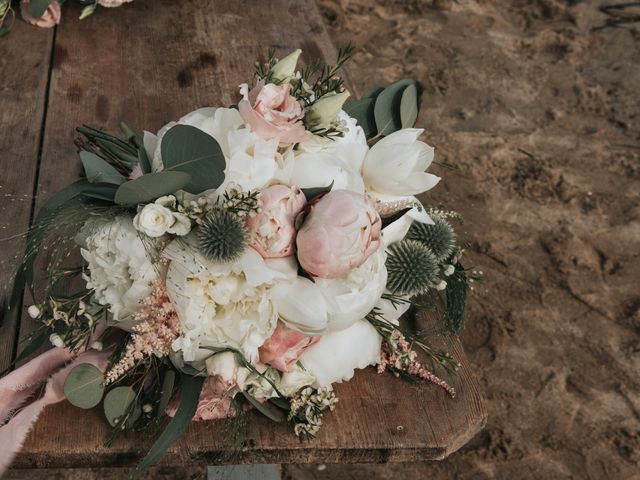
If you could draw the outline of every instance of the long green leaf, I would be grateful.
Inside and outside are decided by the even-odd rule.
[[[215,189],[223,183],[226,163],[223,153],[217,141],[210,135],[194,127],[186,125],[176,125],[167,131],[161,141],[161,155],[166,171],[178,171],[185,172],[191,175],[191,181],[183,189],[192,194],[197,194],[209,189]]]
[[[87,179],[90,183],[107,183],[119,185],[125,182],[126,178],[122,175],[112,166],[96,154],[86,151],[81,151],[79,155],[84,168]]]
[[[129,476],[129,479],[133,479],[137,475],[156,462],[162,455],[183,433],[190,423],[197,409],[200,394],[205,377],[197,377],[186,375],[182,375],[182,388],[180,403],[175,415],[153,445],[148,453],[142,461]]]
[[[445,290],[446,302],[446,311],[445,318],[447,327],[451,333],[457,334],[463,329],[467,295],[468,291],[468,281],[466,273],[463,267],[458,263],[455,268],[455,272],[447,279],[447,286]]]
[[[246,392],[244,390],[242,393],[249,402],[261,413],[270,419],[276,422],[280,422],[284,421],[286,417],[285,413],[273,405],[268,402],[262,403]]]
[[[136,179],[128,181],[119,186],[115,194],[115,203],[120,205],[131,206],[152,201],[162,196],[170,194],[184,188],[190,182],[191,178],[189,174],[182,171],[174,171],[166,170],[161,172],[146,174]]]

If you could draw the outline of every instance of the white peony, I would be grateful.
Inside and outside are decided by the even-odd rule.
[[[81,254],[88,263],[90,275],[87,279],[87,288],[94,290],[94,297],[97,302],[108,307],[114,321],[123,322],[120,326],[133,323],[131,316],[141,308],[141,300],[150,295],[152,290],[152,284],[158,277],[158,273],[149,259],[144,245],[130,218],[121,216],[111,221],[90,221],[83,227],[77,240],[81,248]]]
[[[167,233],[174,234],[181,236],[188,234],[191,229],[191,222],[187,215],[175,211],[176,199],[173,195],[161,197],[151,204],[145,205],[137,214],[133,220],[134,227],[139,231],[151,237],[157,238]]]
[[[329,333],[321,338],[318,342],[307,349],[301,356],[299,360],[308,372],[316,378],[316,385],[320,387],[326,387],[335,382],[348,381],[353,377],[355,370],[379,363],[382,338],[367,320],[359,320],[346,329]]]
[[[280,282],[274,287],[272,295],[280,318],[284,324],[293,329],[311,335],[317,335],[322,333],[326,330],[328,322],[328,305],[320,288],[313,282],[306,278],[298,276],[291,282]]]
[[[342,277],[334,279],[315,278],[315,283],[322,292],[328,305],[329,316],[327,332],[338,331],[349,327],[366,316],[373,308],[380,298],[386,287],[387,277],[387,271],[385,265],[386,253],[381,247],[377,252],[370,256],[365,263],[351,271]]]
[[[205,257],[193,244],[192,235],[180,240],[175,240],[164,250],[164,256],[170,260],[166,281],[168,294],[174,305],[183,326],[184,334],[173,343],[173,350],[182,351],[185,361],[189,362],[203,360],[213,353],[204,347],[230,347],[238,350],[251,362],[258,360],[258,349],[275,330],[278,314],[271,298],[271,290],[276,280],[286,280],[295,274],[295,267],[276,261],[271,267],[252,249],[248,248],[239,260],[230,264],[216,263]]]
[[[402,129],[387,136],[380,140],[369,150],[364,160],[362,174],[367,190],[375,196],[377,194],[406,197],[424,192],[432,188],[439,182],[440,177],[424,172],[433,161],[434,148],[416,139],[423,133],[423,129]]]

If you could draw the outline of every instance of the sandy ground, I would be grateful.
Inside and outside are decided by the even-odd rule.
[[[359,90],[407,77],[419,80],[425,88],[419,125],[425,128],[427,141],[436,147],[438,160],[453,165],[454,171],[434,168],[445,180],[422,200],[457,210],[467,219],[462,231],[470,245],[467,263],[484,272],[487,280],[476,288],[469,307],[468,326],[461,338],[483,387],[490,415],[487,428],[459,452],[442,462],[406,465],[286,466],[285,477],[296,480],[327,479],[373,480],[378,479],[640,479],[640,181],[640,22],[593,30],[611,19],[597,7],[616,2],[555,0],[320,0],[323,13],[338,44],[354,40],[360,48],[352,64]],[[121,478],[123,473],[57,471],[46,474],[47,478]],[[200,472],[159,471],[149,474],[148,479],[200,478]],[[640,15],[640,6],[624,12]],[[16,473],[10,479],[27,478]]]
[[[616,2],[552,0],[435,1],[365,0],[321,0],[323,13],[339,43],[352,39],[361,47],[352,65],[360,90],[406,77],[418,79],[425,87],[419,125],[425,128],[426,141],[436,146],[437,158],[454,166],[454,172],[439,170],[445,181],[422,199],[429,203],[441,203],[462,213],[467,220],[463,231],[470,244],[468,263],[485,272],[486,282],[477,287],[470,304],[468,326],[461,338],[483,386],[490,415],[487,428],[466,447],[442,463],[375,466],[330,466],[323,471],[307,467],[289,467],[288,472],[292,479],[549,479],[640,479],[640,179],[640,22],[595,30],[609,19],[597,7]],[[624,10],[640,17],[640,6]]]

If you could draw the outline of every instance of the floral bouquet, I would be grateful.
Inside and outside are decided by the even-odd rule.
[[[271,51],[266,63],[258,64],[254,86],[241,84],[238,106],[199,109],[153,133],[138,134],[122,123],[123,139],[86,125],[78,129],[77,145],[85,176],[48,199],[28,233],[26,252],[18,269],[9,308],[19,305],[25,285],[37,299],[27,312],[40,326],[30,334],[20,361],[48,339],[55,347],[0,380],[0,441],[16,446],[0,454],[0,466],[7,466],[42,407],[64,399],[83,409],[101,405],[115,435],[124,430],[142,430],[168,416],[172,418],[134,474],[153,463],[192,421],[241,417],[251,406],[276,422],[287,422],[300,439],[311,440],[322,425],[322,416],[337,406],[332,384],[352,379],[355,370],[373,366],[408,380],[430,381],[454,397],[455,391],[437,372],[453,373],[459,364],[448,354],[431,347],[422,336],[400,327],[399,318],[412,307],[431,310],[447,331],[456,332],[462,327],[467,290],[472,277],[459,262],[462,251],[450,222],[457,215],[437,208],[424,208],[415,196],[434,187],[440,179],[425,171],[433,161],[433,148],[418,140],[423,130],[411,128],[418,116],[419,86],[409,79],[372,91],[359,100],[345,103],[350,96],[337,72],[353,53],[352,45],[341,50],[333,67],[316,62],[298,71],[299,49],[277,62]],[[44,383],[44,395],[25,407],[26,400]],[[35,263],[47,272],[44,283],[36,283]]]
[[[51,28],[59,24],[62,16],[61,5],[66,0],[20,0],[20,9],[23,19],[30,24],[44,28]],[[83,7],[79,19],[83,19],[93,14],[98,6],[109,7],[117,7],[134,0],[77,0]],[[13,22],[14,16],[11,4],[13,0],[0,0],[0,37],[10,31],[11,25],[3,25],[8,16]]]

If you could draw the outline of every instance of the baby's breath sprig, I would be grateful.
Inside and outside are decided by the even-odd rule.
[[[295,434],[302,440],[310,440],[314,438],[318,432],[322,424],[322,416],[326,410],[333,411],[338,400],[332,389],[324,387],[316,389],[312,387],[306,387],[301,390],[291,399],[288,420],[289,424],[293,426]]]

